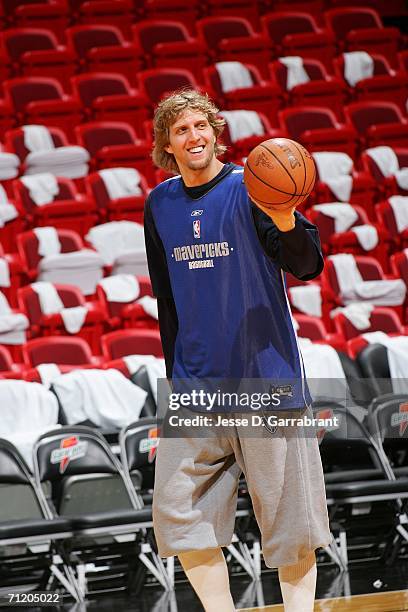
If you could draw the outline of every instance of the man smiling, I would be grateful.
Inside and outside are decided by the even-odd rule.
[[[243,168],[218,159],[225,149],[218,141],[225,123],[207,96],[192,90],[173,93],[159,104],[154,117],[155,142],[152,158],[158,167],[179,175],[158,185],[147,198],[145,209],[145,239],[153,290],[158,299],[159,321],[168,377],[174,380],[245,379],[291,380],[282,408],[304,412],[310,400],[304,382],[302,365],[286,295],[283,272],[289,272],[306,281],[321,273],[323,266],[317,229],[293,209],[264,212],[249,199],[243,180]],[[154,527],[160,555],[165,557],[176,555],[207,612],[230,612],[234,607],[229,588],[228,572],[221,548],[230,544],[233,533],[239,476],[244,472],[262,539],[263,556],[268,567],[277,567],[286,612],[312,612],[316,579],[315,549],[330,542],[323,474],[316,437],[307,436],[302,426],[277,430],[261,426],[258,439],[243,435],[242,428],[233,426],[229,432],[208,426],[208,437],[162,438],[158,448],[153,506]],[[201,408],[191,405],[187,411],[191,416]]]

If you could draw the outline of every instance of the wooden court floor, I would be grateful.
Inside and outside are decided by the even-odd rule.
[[[377,593],[330,599],[318,600],[315,605],[314,612],[393,612],[408,611],[408,590],[396,591]],[[283,605],[271,605],[262,607],[241,609],[240,612],[279,612],[284,612]]]

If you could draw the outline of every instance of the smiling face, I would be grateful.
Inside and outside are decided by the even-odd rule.
[[[174,156],[181,174],[187,185],[199,184],[205,182],[217,174],[222,164],[215,156],[214,148],[216,139],[213,129],[204,113],[186,108],[169,128],[169,144],[165,147],[166,151]]]

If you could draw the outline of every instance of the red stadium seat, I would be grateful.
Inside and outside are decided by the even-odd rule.
[[[138,139],[134,130],[129,124],[121,122],[91,122],[76,127],[76,131],[78,143],[88,150],[93,159],[93,170],[116,167],[133,167],[143,174],[151,185],[155,184],[154,168],[150,159],[151,149],[150,145]]]
[[[14,130],[10,130],[6,133],[4,141],[6,150],[16,154],[19,158],[22,164],[24,164],[25,159],[30,152],[25,143],[25,138],[23,129],[20,127]],[[68,146],[68,140],[63,130],[58,128],[50,127],[49,130],[51,137],[55,147],[59,147]],[[25,171],[25,166],[23,165],[23,170]]]
[[[80,337],[86,340],[92,348],[95,353],[99,353],[99,339],[104,330],[104,322],[105,318],[103,309],[99,303],[87,301],[79,289],[72,285],[53,284],[64,308],[72,308],[80,306],[86,308],[86,315],[81,329],[71,336]],[[31,338],[39,336],[66,336],[70,334],[66,329],[62,316],[59,312],[48,314],[44,313],[39,295],[30,284],[18,290],[18,302],[21,309],[29,317]]]
[[[98,207],[98,213],[102,220],[112,221],[117,220],[125,220],[134,221],[141,224],[143,223],[143,219],[144,203],[148,193],[148,186],[145,178],[141,174],[139,185],[142,194],[132,196],[112,199],[109,194],[105,183],[98,171],[89,175],[85,180],[86,190],[89,195],[96,203]]]
[[[265,0],[264,4],[268,12],[276,12],[288,11],[296,13],[308,13],[313,16],[316,21],[319,25],[323,22],[324,0]]]
[[[61,42],[65,41],[65,33],[70,21],[70,10],[67,3],[50,0],[39,2],[39,0],[33,0],[29,2],[26,0],[22,3],[17,0],[5,0],[11,5],[14,10],[13,15],[13,25],[16,27],[27,28],[25,27],[43,28],[52,32],[57,38]]]
[[[269,64],[270,73],[272,78],[285,93],[285,99],[290,106],[301,106],[313,105],[317,100],[320,106],[325,106],[333,110],[339,119],[343,117],[343,107],[346,100],[346,95],[347,91],[343,82],[339,79],[329,75],[325,67],[321,61],[315,59],[305,58],[303,61],[303,67],[310,81],[288,88],[288,67],[281,61],[277,60]]]
[[[376,183],[380,198],[383,199],[395,194],[407,195],[407,191],[398,185],[395,176],[389,173],[385,174],[373,157],[370,154],[370,150],[362,151],[361,158],[361,164],[364,170],[372,176]],[[406,148],[392,147],[392,151],[395,153],[400,168],[404,168],[408,167],[408,147]]]
[[[58,192],[50,203],[39,206],[36,204],[29,190],[20,178],[12,182],[16,202],[21,205],[26,214],[26,219],[29,225],[42,227],[47,226],[52,226],[57,228],[73,230],[84,236],[87,232],[97,221],[97,213],[96,206],[93,200],[84,196],[78,192],[74,183],[72,180],[64,177],[56,177]]]
[[[391,257],[391,270],[393,274],[397,277],[401,278],[404,282],[407,288],[407,294],[405,302],[405,313],[404,320],[405,324],[408,324],[408,249],[404,249],[402,252],[393,254]]]
[[[358,206],[352,207],[357,215],[357,217],[349,229],[342,232],[336,232],[335,225],[335,220],[319,209],[319,205],[308,208],[308,216],[313,223],[318,226],[321,241],[323,248],[327,254],[344,253],[350,253],[354,255],[364,255],[368,252],[361,245],[357,237],[352,228],[356,226],[366,225],[375,227],[378,237],[378,245],[370,251],[370,255],[377,258],[385,268],[388,264],[388,255],[390,238],[387,231],[380,225],[371,224],[364,209]]]
[[[44,29],[28,28],[7,29],[2,34],[2,43],[10,59],[12,70],[15,75],[35,76],[56,78],[67,92],[71,89],[70,77],[76,72],[76,59],[74,53],[58,43],[54,34],[50,31]]]
[[[223,84],[219,69],[216,64],[204,69],[204,81],[207,88],[213,92],[216,99],[221,108],[228,110],[233,109],[240,109],[253,110],[262,113],[270,118],[270,122],[274,123],[277,112],[282,105],[282,93],[279,87],[263,80],[257,68],[248,64],[240,64],[252,82],[251,86],[237,88],[232,90],[224,91]],[[228,63],[224,63],[223,70],[228,69]],[[236,64],[231,63],[233,68]]]
[[[259,10],[257,2],[248,2],[248,0],[207,0],[206,5],[206,9],[209,16],[227,16],[244,18],[249,21],[254,29],[258,31],[259,25]]]
[[[131,24],[133,20],[133,4],[132,0],[116,0],[113,2],[110,0],[90,0],[81,3],[79,7],[76,22],[83,24],[97,25],[102,24],[118,28],[126,39],[129,39],[131,35]]]
[[[0,290],[6,297],[11,307],[16,307],[17,303],[17,291],[20,286],[23,285],[26,280],[25,271],[21,259],[17,253],[12,253],[14,254],[4,252],[2,245],[2,238],[0,232],[0,258],[4,263],[1,265],[6,265],[8,269],[10,284],[9,286],[5,286],[0,281]],[[15,243],[15,232],[13,238]]]
[[[408,247],[408,227],[399,231],[396,217],[392,206],[389,200],[376,204],[376,212],[379,224],[386,228],[394,243],[394,251]],[[405,197],[407,208],[408,206],[408,197]]]
[[[256,113],[256,111],[248,111],[232,110],[230,111],[223,111],[220,113],[226,120],[226,124],[221,137],[222,142],[227,146],[233,159],[239,161],[248,156],[249,152],[259,143],[270,138],[280,137],[284,137],[285,133],[281,130],[272,128],[271,124],[265,115],[261,113]],[[247,122],[242,118],[242,113],[250,113],[260,126],[263,134],[259,134],[253,129],[247,130]],[[245,130],[245,137],[239,136],[242,123]],[[232,127],[233,123],[235,127],[233,131]]]
[[[21,379],[25,370],[24,364],[16,364],[13,359],[13,358],[8,349],[4,346],[0,345],[0,379]]]
[[[8,100],[0,99],[0,139],[2,142],[6,135],[8,130],[12,129],[16,124],[16,120],[15,113],[13,107]],[[1,76],[1,69],[0,74]],[[0,60],[1,63],[1,57]]]
[[[408,73],[408,50],[406,50],[398,53],[399,67],[400,70],[406,73]]]
[[[307,338],[316,343],[323,344],[328,344],[338,351],[345,351],[345,341],[344,336],[340,333],[330,333],[328,332],[324,323],[320,318],[302,314],[294,314],[294,318],[298,324],[297,335],[300,338]]]
[[[353,160],[355,157],[357,145],[356,143],[357,134],[351,126],[338,122],[334,113],[330,109],[321,107],[305,107],[288,108],[279,112],[279,118],[282,127],[293,140],[301,142],[309,151],[339,151],[347,153]]]
[[[144,0],[143,13],[144,18],[150,20],[157,19],[182,22],[188,29],[190,33],[194,33],[197,19],[202,7],[202,3],[197,0],[173,0],[170,2],[167,0]]]
[[[158,329],[158,321],[147,315],[141,305],[137,304],[135,300],[126,302],[110,301],[102,285],[100,283],[97,288],[97,295],[100,302],[103,307],[106,314],[106,319],[111,329],[126,328]],[[152,291],[149,277],[137,277],[140,290],[137,300],[145,296],[152,296]]]
[[[38,367],[33,368],[29,368],[24,370],[22,374],[23,380],[30,382],[36,382],[44,384],[48,383],[49,381],[45,375],[44,377],[44,370]],[[68,365],[54,364],[57,367],[61,375],[71,372],[75,370],[92,368],[98,368],[105,364]]]
[[[65,365],[76,366],[87,365],[97,367],[101,365],[103,360],[101,358],[93,356],[88,343],[83,339],[78,337],[48,336],[50,337],[32,339],[25,344],[22,349],[24,362],[27,367],[32,368],[45,363],[54,363],[57,365]]]
[[[102,25],[80,25],[71,27],[67,31],[67,36],[69,43],[79,59],[82,71],[105,72],[117,72],[126,76],[131,84],[134,84],[137,72],[143,67],[143,61],[139,54],[137,49],[134,44],[124,40],[120,30],[112,26]]]
[[[126,78],[122,75],[111,73],[87,73],[73,77],[72,82],[74,91],[86,110],[89,120],[102,121],[124,121],[130,123],[140,132],[140,125],[149,117],[148,100],[137,90],[132,88]]]
[[[347,105],[344,110],[346,116],[360,135],[360,140],[364,147],[372,147],[380,145],[387,145],[393,147],[408,147],[408,121],[402,114],[399,108],[396,104],[389,102],[379,102],[371,101],[369,102],[357,102]]]
[[[344,305],[344,297],[341,292],[340,285],[335,266],[331,257],[326,258],[325,267],[322,274],[322,286],[328,293],[331,300],[339,305]],[[370,256],[355,255],[354,257],[359,273],[364,281],[381,281],[390,279],[385,274],[378,260]],[[391,308],[401,317],[403,308],[402,304],[397,304]]]
[[[132,26],[134,40],[149,67],[163,68],[167,67],[187,69],[194,73],[197,78],[201,83],[202,68],[208,63],[205,44],[190,35],[185,25],[180,22],[157,19],[158,20],[142,21]]]
[[[385,55],[392,65],[396,65],[396,55],[400,37],[400,33],[398,29],[393,27],[384,27],[377,12],[370,7],[349,7],[337,8],[326,11],[325,15],[327,26],[334,35],[341,50],[353,51],[364,50],[370,53]]]
[[[139,72],[137,76],[139,87],[142,92],[148,99],[152,106],[156,105],[163,96],[168,93],[183,88],[187,88],[198,89],[198,84],[194,76],[189,70],[172,68],[155,68]]]
[[[73,284],[79,287],[86,296],[94,293],[97,283],[103,275],[103,259],[93,251],[85,250],[80,236],[72,230],[56,229],[57,237],[60,244],[60,255],[80,252],[84,256],[85,264],[80,256],[76,261],[70,261],[70,267],[61,267],[60,258],[55,255],[51,258],[54,266],[47,265],[44,270],[44,261],[49,259],[39,253],[40,243],[39,239],[34,231],[23,232],[17,236],[18,251],[30,281],[42,280],[65,284]]]
[[[406,331],[395,311],[392,309],[384,307],[374,307],[370,315],[370,324],[369,328],[365,329],[363,333],[368,333],[376,331],[382,331],[391,335],[404,335]],[[347,341],[362,334],[362,330],[356,328],[348,318],[343,313],[336,313],[333,318],[335,327],[338,333],[342,335]]]
[[[367,214],[368,218],[373,222],[376,218],[374,208],[374,204],[377,194],[377,188],[376,183],[372,176],[367,171],[361,171],[356,169],[356,164],[353,163],[350,174],[352,181],[351,192],[347,202],[353,205],[357,205],[363,208]],[[316,163],[317,176],[314,188],[314,201],[308,200],[310,204],[319,203],[323,203],[339,201],[345,201],[336,196],[329,185],[319,173],[319,165]]]
[[[20,77],[3,82],[3,86],[8,103],[15,109],[18,124],[43,124],[49,126],[59,127],[64,130],[69,138],[73,133],[73,127],[82,121],[82,108],[78,100],[65,94],[57,79],[37,77]]]
[[[349,93],[352,98],[357,101],[371,100],[382,101],[388,101],[397,103],[402,111],[405,112],[407,97],[408,99],[408,76],[401,73],[396,73],[390,66],[385,57],[378,55],[372,55],[373,65],[373,76],[359,81],[353,86],[349,86]],[[333,64],[337,75],[341,78],[345,78],[344,55],[334,59]]]
[[[163,356],[161,341],[159,331],[154,330],[130,329],[125,330],[120,330],[111,332],[101,337],[102,352],[105,359],[115,360],[128,355],[136,354],[145,355],[149,354],[159,357]]]
[[[277,57],[284,56],[299,56],[305,58],[313,58],[323,62],[327,69],[331,72],[331,61],[335,54],[335,48],[334,37],[325,29],[320,28],[317,24],[313,16],[308,13],[293,12],[290,10],[279,12],[272,12],[262,17],[262,27],[265,34],[272,42],[275,50],[273,54]]]
[[[6,253],[16,253],[16,235],[24,230],[26,226],[26,222],[24,216],[24,210],[18,203],[14,201],[14,197],[7,195],[8,203],[15,207],[17,215],[15,218],[5,222],[0,229],[0,244]]]
[[[197,21],[197,30],[201,39],[205,44],[213,62],[220,61],[238,61],[255,65],[264,77],[267,77],[267,63],[271,59],[270,42],[266,36],[255,33],[248,20],[237,17],[208,17]]]

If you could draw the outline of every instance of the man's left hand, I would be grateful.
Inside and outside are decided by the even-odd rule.
[[[269,216],[280,231],[284,232],[292,230],[295,226],[295,220],[294,211],[296,210],[296,206],[292,206],[283,210],[281,205],[272,205],[267,207],[261,204],[251,197],[251,199],[256,205],[259,208]]]

